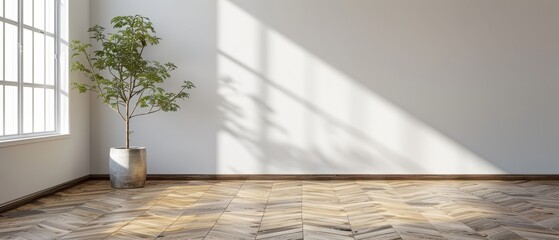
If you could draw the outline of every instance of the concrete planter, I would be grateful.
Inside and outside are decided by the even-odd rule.
[[[121,147],[110,148],[110,162],[109,167],[111,186],[114,188],[140,188],[144,186],[146,179],[146,166],[147,168],[146,159],[146,147],[131,147],[128,149]]]

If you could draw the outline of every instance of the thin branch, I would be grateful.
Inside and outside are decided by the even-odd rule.
[[[178,97],[180,93],[184,92],[184,91],[187,87],[188,86],[183,86],[181,90],[169,101],[172,102]]]
[[[88,53],[84,52],[86,59],[90,68],[91,73],[92,77],[91,75],[92,80],[96,81],[97,72],[96,74],[95,69],[96,68],[94,68],[89,55]],[[99,93],[100,94],[104,95],[106,93],[103,93],[101,86],[98,84],[94,84],[97,86]]]
[[[119,78],[118,79],[123,81],[130,78],[130,77],[123,78],[122,72],[123,74],[122,56],[118,55],[119,61],[117,61],[117,65],[119,68],[119,72],[118,70],[119,76]],[[126,94],[124,90],[124,88],[123,87],[119,93],[119,94],[122,100],[122,101],[126,103],[129,99],[126,98]],[[119,45],[120,41],[120,39],[117,39],[117,41],[115,44],[115,45]],[[122,105],[125,106],[127,105]]]
[[[133,115],[130,117],[130,119],[136,117],[140,116],[145,115],[151,114],[157,112],[161,110],[159,107],[158,109],[154,110],[139,114]]]
[[[110,105],[109,106],[109,107],[119,114],[122,119],[125,120],[124,116],[121,112],[119,106],[118,108],[118,104],[116,108],[115,108]]]
[[[137,108],[140,104],[140,101],[143,96],[143,94],[145,90],[145,89],[141,91],[140,90],[140,95],[138,96],[138,100],[135,105],[131,113],[131,115],[135,115],[134,114]]]
[[[136,117],[139,116],[146,115],[157,112],[161,110],[162,109],[158,107],[156,110],[152,110],[155,108],[156,103],[154,102],[151,106],[149,110],[147,112],[135,115],[131,115],[130,118]]]
[[[116,98],[117,104],[116,108],[118,113],[123,120],[125,120],[125,119],[120,109],[119,105],[124,106],[126,106],[118,100],[120,99],[118,98]]]
[[[143,52],[143,51],[145,47],[143,44],[142,47],[139,53],[140,57],[142,56]],[[147,43],[146,44],[147,46]]]
[[[116,79],[118,79],[118,78],[113,72],[111,67],[107,67],[109,73]]]
[[[131,94],[130,97],[131,98],[137,94],[139,93],[134,91],[139,86],[141,81],[138,81],[138,85],[136,85],[138,80],[137,77],[134,77],[134,80],[130,89]],[[142,54],[145,47],[146,46],[142,46],[139,53],[139,59],[142,59]],[[140,92],[143,93],[143,91]]]

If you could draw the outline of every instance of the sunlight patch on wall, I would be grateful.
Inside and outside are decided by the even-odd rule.
[[[228,0],[219,0],[218,5],[218,95],[220,99],[218,108],[222,124],[218,132],[217,173],[275,173],[279,174],[302,173],[359,173],[366,174],[441,173],[502,173],[502,171],[374,93],[374,89],[369,89],[316,57],[274,30],[266,26]]]

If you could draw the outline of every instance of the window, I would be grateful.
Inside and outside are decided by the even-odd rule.
[[[68,133],[68,32],[67,27],[68,9],[68,0],[0,0],[0,140],[64,133]]]

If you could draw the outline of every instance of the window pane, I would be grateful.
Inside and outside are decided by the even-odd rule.
[[[60,61],[60,72],[59,76],[60,80],[60,89],[67,94],[69,85],[68,78],[68,46],[64,44],[60,43],[60,51],[59,55]]]
[[[6,18],[16,21],[18,20],[18,0],[5,0],[5,14]]]
[[[69,38],[68,37],[68,0],[61,0],[60,15],[60,22],[61,20],[60,29],[61,27],[60,32],[61,36],[60,37],[64,40],[68,42]]]
[[[33,0],[23,0],[23,22],[25,25],[32,26],[33,22]]]
[[[25,29],[23,35],[23,81],[27,83],[32,83],[33,81],[33,32],[29,30]]]
[[[60,132],[64,134],[69,133],[69,124],[68,101],[68,97],[66,94],[62,93],[60,95],[60,106],[59,104],[60,110]]]
[[[49,36],[46,36],[46,48],[45,46],[46,52],[45,60],[46,62],[46,75],[45,77],[47,86],[48,85],[54,85],[55,81],[54,82],[55,76],[55,53],[54,46],[55,48],[54,38]]]
[[[0,0],[0,17],[3,17],[4,7],[4,0]],[[0,126],[0,130],[2,127],[3,126]]]
[[[5,86],[5,135],[10,135],[18,133],[18,88],[15,86]]]
[[[34,35],[34,83],[40,84],[44,84],[44,74],[45,76],[44,69],[45,69],[44,54],[45,49],[44,48],[44,35],[40,33],[35,32]]]
[[[4,51],[3,45],[4,41],[3,33],[4,35],[3,27],[4,29],[4,24],[0,22],[0,81],[4,80],[4,63],[3,59]],[[0,4],[1,2],[3,0],[0,0]],[[0,126],[1,129],[3,127],[1,126]]]
[[[44,29],[45,23],[44,25],[45,18],[44,20],[45,14],[45,10],[44,1],[46,0],[34,0],[34,7],[33,11],[34,17],[33,15],[34,23],[34,27],[40,29]]]
[[[60,69],[59,75],[60,87],[59,85],[60,91],[59,96],[60,102],[58,103],[59,109],[60,118],[59,119],[60,133],[66,134],[69,133],[69,123],[68,102],[69,81],[68,83],[69,76],[68,67],[69,67],[68,54],[68,46],[63,43],[59,43],[59,59],[60,65],[59,69]],[[63,3],[67,4],[68,1],[62,0]],[[62,26],[63,25],[67,25],[67,22],[63,22]]]
[[[0,136],[4,135],[4,99],[4,86],[2,85],[0,85]]]
[[[55,1],[53,0],[46,0],[46,7],[45,5],[46,11],[46,31],[52,33],[54,33],[55,17]]]
[[[18,45],[17,26],[9,24],[5,24],[5,35],[6,33],[5,40],[5,81],[11,81],[16,82],[18,78]]]
[[[24,87],[23,96],[23,132],[26,133],[32,133],[33,131],[33,89],[30,87]]]
[[[54,131],[55,129],[55,97],[54,90],[52,89],[46,89],[46,131]]]
[[[33,117],[34,125],[34,132],[43,132],[45,128],[45,108],[44,89],[40,88],[34,88],[34,119]]]

